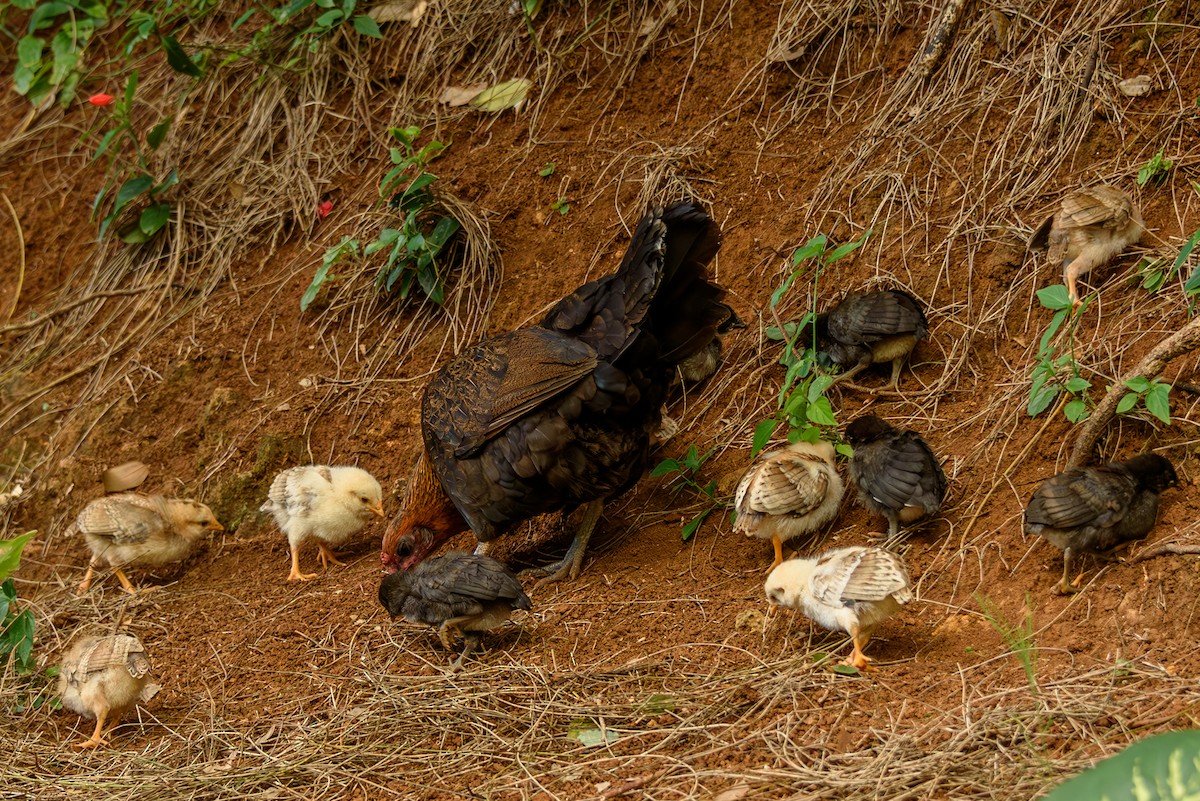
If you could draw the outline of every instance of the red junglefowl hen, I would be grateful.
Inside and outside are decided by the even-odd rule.
[[[578,576],[587,542],[598,520],[604,500],[630,488],[645,470],[651,435],[659,429],[662,406],[679,363],[708,345],[733,311],[720,300],[725,292],[707,279],[707,265],[721,245],[717,223],[691,201],[651,210],[639,223],[617,272],[583,285],[555,305],[539,325],[507,333],[467,348],[439,370],[426,388],[422,402],[423,453],[410,480],[401,513],[391,521],[383,540],[382,559],[388,570],[409,570],[454,535],[471,528],[485,551],[487,543],[509,531],[516,524],[537,514],[586,505],[584,518],[564,559],[541,570],[547,582]]]
[[[1096,267],[1105,264],[1140,239],[1144,229],[1141,214],[1127,193],[1115,187],[1102,185],[1070,193],[1062,200],[1060,209],[1044,221],[1033,233],[1028,242],[1029,250],[1047,248],[1047,261],[1061,266],[1070,299],[1077,307],[1080,303],[1076,281]]]
[[[1048,479],[1036,490],[1025,511],[1024,530],[1026,534],[1042,536],[1064,552],[1063,574],[1057,589],[1061,595],[1075,592],[1083,574],[1071,585],[1070,578],[1074,556],[1079,552],[1098,553],[1115,550],[1125,543],[1144,537],[1154,525],[1162,491],[1178,483],[1176,472],[1168,460],[1156,454],[1142,454],[1124,462],[1113,462],[1100,466],[1072,469]]]
[[[928,323],[920,303],[905,291],[893,290],[848,293],[836,306],[817,316],[817,332],[829,357],[846,371],[837,376],[835,382],[848,379],[873,364],[891,361],[892,367],[891,389],[896,389],[902,364],[918,343],[928,336]]]
[[[402,615],[411,622],[437,626],[439,637],[448,651],[453,649],[453,637],[457,632],[464,637],[464,650],[450,666],[451,671],[458,671],[467,657],[478,646],[482,634],[503,624],[515,609],[530,610],[532,604],[517,578],[499,561],[484,555],[456,553],[430,559],[407,571],[394,573],[383,578],[379,590],[379,601],[393,618]]]
[[[868,509],[887,518],[889,525],[887,538],[890,543],[897,536],[901,524],[910,524],[939,511],[947,489],[947,481],[938,460],[926,442],[914,431],[897,429],[877,416],[868,415],[851,422],[845,430],[846,439],[854,449],[849,468],[851,479],[858,489],[860,503]]]

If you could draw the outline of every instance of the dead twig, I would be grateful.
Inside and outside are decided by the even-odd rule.
[[[1140,562],[1166,555],[1200,555],[1200,544],[1163,543],[1144,549],[1126,561],[1131,564]]]
[[[1082,466],[1091,455],[1098,440],[1115,415],[1120,400],[1127,392],[1124,382],[1139,376],[1148,378],[1160,375],[1171,360],[1191,352],[1200,346],[1200,318],[1195,318],[1153,347],[1147,355],[1131,370],[1122,375],[1109,389],[1081,430],[1067,464],[1068,469]]]

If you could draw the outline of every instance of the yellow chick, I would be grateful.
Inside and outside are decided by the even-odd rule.
[[[287,535],[291,552],[291,569],[287,580],[311,580],[319,574],[301,574],[298,560],[299,546],[310,537],[318,539],[320,560],[324,569],[330,564],[342,564],[330,548],[344,542],[374,517],[383,518],[382,491],[379,482],[367,471],[351,466],[306,465],[287,469],[276,476],[261,511],[270,512],[281,530]]]
[[[783,561],[782,548],[785,541],[816,530],[834,518],[843,495],[844,485],[834,463],[835,448],[825,440],[812,443],[800,442],[760,455],[743,476],[735,493],[736,520],[733,527],[735,532],[772,541],[775,557],[770,569],[776,568]]]
[[[866,669],[870,661],[863,653],[875,627],[892,615],[912,599],[911,583],[907,569],[899,556],[883,548],[871,546],[850,546],[829,551],[816,558],[789,560],[776,567],[768,576],[764,587],[768,600],[775,605],[800,611],[824,628],[849,633],[853,642],[853,653],[846,663],[860,670]]]
[[[131,493],[121,493],[98,498],[88,503],[78,516],[76,526],[93,554],[85,576],[78,589],[81,594],[90,587],[96,566],[105,561],[115,569],[115,574],[125,590],[133,594],[136,590],[124,572],[124,568],[130,566],[159,566],[179,562],[187,558],[201,539],[211,532],[225,530],[208,507],[194,500],[169,498]]]
[[[118,723],[122,714],[140,700],[147,701],[158,690],[157,685],[149,684],[150,663],[144,647],[137,637],[125,633],[104,637],[90,636],[80,639],[65,655],[59,676],[58,688],[63,706],[83,716],[97,720],[91,739],[73,745],[80,748],[93,748],[106,743],[102,736],[105,723],[111,718],[110,732]]]
[[[1047,260],[1062,267],[1070,299],[1076,305],[1080,304],[1076,281],[1096,267],[1105,264],[1140,239],[1144,229],[1141,213],[1127,193],[1115,187],[1100,185],[1090,189],[1073,192],[1063,198],[1059,211],[1048,217],[1033,233],[1028,243],[1029,249],[1048,248]]]

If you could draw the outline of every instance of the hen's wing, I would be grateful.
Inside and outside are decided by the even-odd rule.
[[[1072,529],[1086,526],[1109,527],[1124,516],[1136,492],[1135,482],[1120,465],[1111,464],[1104,466],[1070,470],[1048,479],[1037,489],[1026,510],[1026,522],[1058,529]]]
[[[831,552],[818,561],[812,580],[813,594],[822,603],[835,607],[857,602],[883,600],[892,595],[900,604],[911,599],[910,581],[906,568],[898,556],[887,550],[875,547],[852,547]]]

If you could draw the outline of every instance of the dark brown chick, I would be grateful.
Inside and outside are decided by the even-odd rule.
[[[717,326],[715,337],[704,348],[679,362],[677,369],[681,383],[685,386],[691,386],[701,383],[714,374],[720,365],[723,346],[723,337],[732,330],[743,329],[747,326],[738,316],[731,307],[725,305],[728,318]]]
[[[397,572],[384,577],[379,589],[379,600],[392,617],[403,616],[409,621],[438,627],[438,635],[446,649],[452,650],[454,636],[463,636],[465,643],[463,651],[449,668],[458,671],[467,657],[479,644],[482,634],[499,626],[517,609],[530,610],[531,603],[517,578],[499,561],[483,555],[453,553],[424,561],[407,571]]]
[[[892,362],[892,374],[889,386],[897,389],[900,370],[904,361],[919,342],[928,336],[928,323],[920,302],[902,290],[892,289],[881,291],[855,292],[847,294],[836,306],[817,316],[817,332],[830,359],[844,369],[835,381],[847,380],[874,363]]]
[[[1089,189],[1073,192],[1064,197],[1059,210],[1047,218],[1032,234],[1028,243],[1028,249],[1048,249],[1047,260],[1061,267],[1070,298],[1076,306],[1080,303],[1076,281],[1096,267],[1105,264],[1140,239],[1144,229],[1141,213],[1127,193],[1115,187],[1101,185]]]
[[[96,719],[96,725],[91,738],[74,745],[81,748],[93,748],[106,743],[102,736],[106,722],[111,719],[110,729],[118,724],[122,714],[139,700],[147,700],[158,687],[147,683],[151,666],[142,643],[132,635],[118,634],[104,637],[91,636],[80,638],[65,655],[59,673],[58,688],[61,700],[65,707],[85,717]]]
[[[890,542],[897,536],[901,524],[908,525],[938,512],[947,491],[947,481],[938,460],[926,442],[914,431],[897,429],[877,416],[869,415],[851,422],[845,430],[846,441],[855,449],[849,465],[851,480],[858,489],[858,501],[868,509],[887,518],[889,525],[887,538]]]
[[[96,568],[103,560],[113,567],[116,576],[125,590],[131,594],[137,591],[124,572],[124,568],[130,566],[160,566],[182,561],[190,555],[198,543],[211,532],[225,530],[207,506],[194,500],[151,496],[134,493],[122,493],[105,496],[89,502],[77,517],[76,526],[88,545],[92,555],[84,578],[78,588],[79,593],[85,592],[90,586]]]
[[[1076,591],[1083,574],[1071,585],[1070,578],[1074,556],[1081,552],[1099,554],[1116,549],[1123,544],[1144,537],[1154,525],[1162,491],[1179,483],[1176,473],[1169,460],[1156,454],[1142,454],[1126,461],[1065,471],[1043,482],[1035,492],[1025,511],[1024,530],[1026,534],[1042,536],[1064,552],[1063,573],[1057,588],[1062,595]]]
[[[660,429],[661,409],[679,363],[711,343],[730,313],[721,288],[708,280],[707,265],[721,245],[717,224],[697,205],[686,202],[652,210],[642,219],[616,272],[582,286],[555,305],[539,326],[514,331],[470,346],[440,369],[425,390],[422,402],[423,453],[410,480],[402,510],[385,532],[381,557],[388,570],[410,570],[451,537],[469,528],[483,546],[526,519],[547,512],[585,507],[584,518],[564,559],[542,569],[546,582],[579,575],[585,548],[606,499],[628,490],[645,471],[651,435]]]

